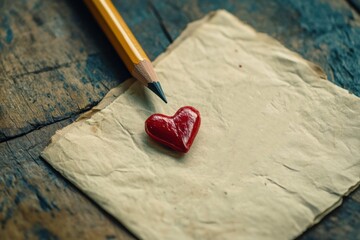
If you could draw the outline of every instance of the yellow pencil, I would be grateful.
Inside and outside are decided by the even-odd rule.
[[[145,85],[157,95],[165,102],[167,103],[167,101],[151,62],[142,48],[113,4],[110,0],[84,0],[90,11],[93,15],[104,32],[132,75],[134,77]]]

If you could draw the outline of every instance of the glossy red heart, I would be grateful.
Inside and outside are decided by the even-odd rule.
[[[190,106],[186,106],[181,108],[172,116],[168,116],[161,114],[153,114],[146,120],[145,125],[145,130],[150,137],[159,142],[177,151],[184,152],[184,153],[188,152],[198,132],[200,126],[201,120],[199,111],[194,108]]]

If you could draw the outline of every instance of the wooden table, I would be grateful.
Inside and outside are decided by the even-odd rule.
[[[130,76],[97,25],[79,0],[0,0],[0,169],[0,239],[125,239],[134,238],[126,229],[60,175],[39,156],[55,131],[71,123],[78,115],[96,105],[108,91]],[[207,0],[116,0],[115,3],[151,59],[155,59],[176,38],[189,22],[200,18],[210,11],[221,8],[228,10],[259,31],[267,33],[307,59],[320,65],[327,73],[329,80],[360,97],[360,0]],[[344,204],[303,235],[299,239],[360,239],[360,189],[344,199]]]

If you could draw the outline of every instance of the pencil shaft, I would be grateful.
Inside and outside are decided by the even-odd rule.
[[[158,80],[158,78],[150,61],[138,42],[115,7],[110,0],[84,0],[86,4],[105,33],[113,46],[121,58],[132,75],[146,86],[166,103],[167,101],[164,93]]]
[[[149,60],[146,54],[130,30],[118,11],[116,9],[111,0],[85,0],[85,2],[88,7],[107,36],[113,46],[131,73],[134,71],[135,65],[145,60]]]

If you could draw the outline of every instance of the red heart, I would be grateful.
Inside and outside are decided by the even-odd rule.
[[[194,108],[190,106],[186,106],[181,108],[172,116],[168,116],[161,114],[153,114],[146,120],[145,125],[145,130],[150,137],[159,142],[177,151],[184,152],[184,153],[188,152],[194,140],[199,129],[201,120],[199,111]]]

